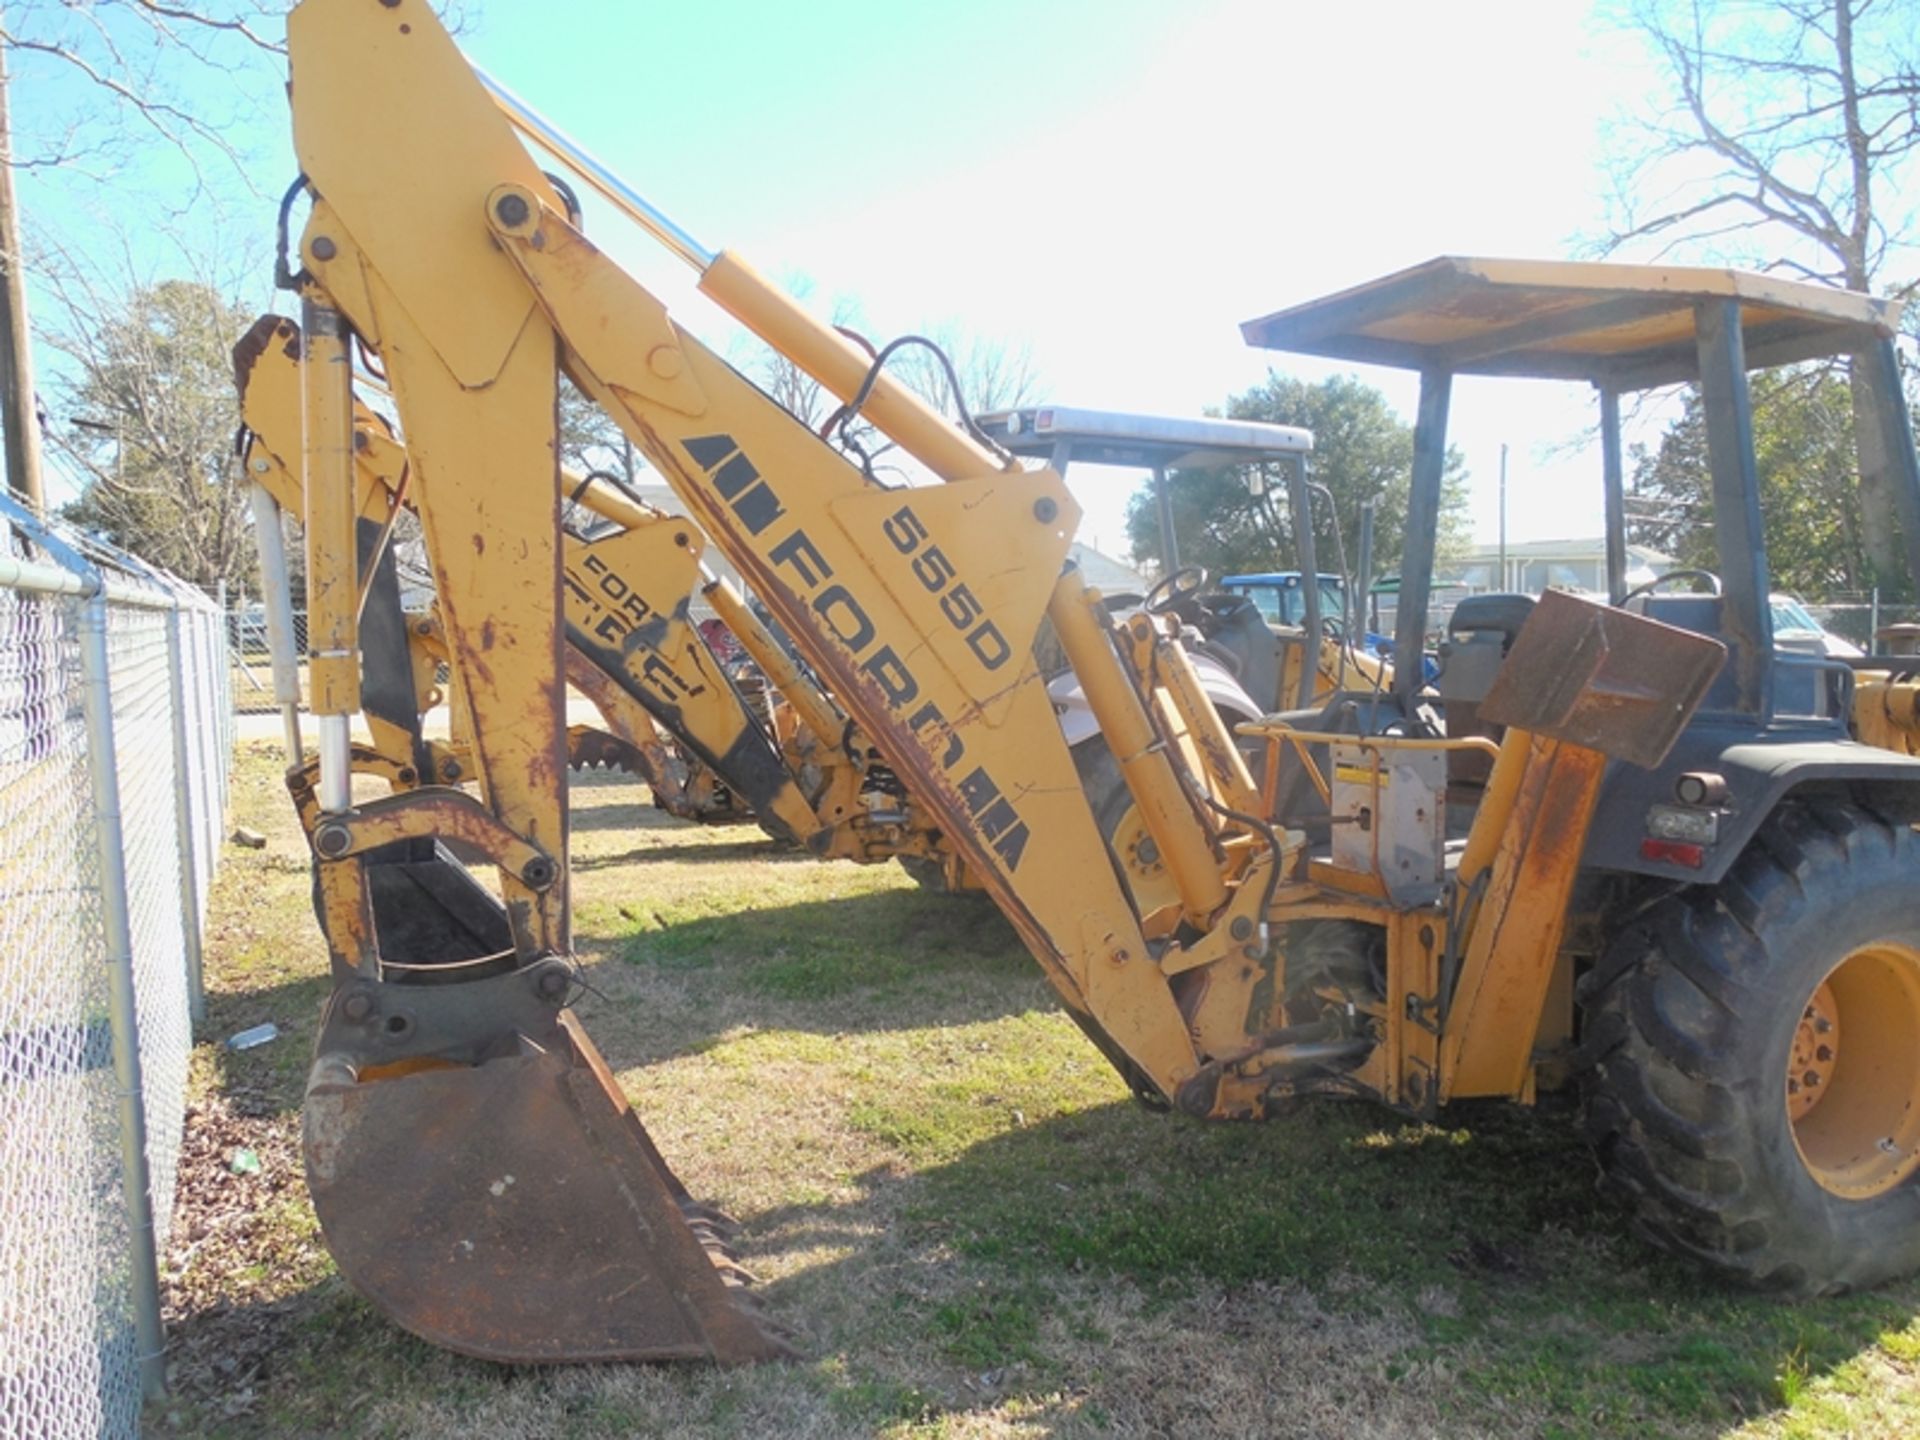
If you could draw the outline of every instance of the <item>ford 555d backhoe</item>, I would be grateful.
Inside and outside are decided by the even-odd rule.
[[[709,822],[756,819],[770,835],[825,857],[875,863],[898,859],[921,883],[939,889],[975,889],[930,818],[875,750],[853,746],[850,721],[730,584],[705,564],[706,541],[690,519],[650,507],[615,476],[563,474],[571,512],[563,521],[562,597],[566,679],[599,710],[601,726],[571,725],[568,756],[575,766],[624,768],[647,782],[657,806],[681,818]],[[381,414],[356,400],[354,417],[358,562],[363,579],[359,618],[361,719],[368,739],[354,750],[354,767],[399,789],[460,779],[470,764],[471,741],[458,726],[446,740],[427,740],[424,713],[448,699],[438,680],[446,658],[443,626],[432,606],[403,611],[392,540],[399,519],[412,508],[408,455]],[[264,315],[233,348],[243,427],[238,448],[255,493],[276,676],[288,711],[298,708],[297,658],[281,554],[281,514],[304,514],[299,327],[293,319]],[[1209,647],[1192,657],[1204,694],[1229,725],[1254,720],[1271,708],[1276,674],[1291,674],[1276,656],[1303,650],[1299,632],[1277,640],[1247,601],[1207,596],[1207,609],[1170,584],[1146,598],[1204,626]],[[1137,849],[1142,832],[1074,677],[1051,655],[1048,691],[1081,769],[1098,772],[1092,800],[1111,844]],[[1311,442],[1305,432],[1242,424],[1236,430],[1280,433],[1294,454]],[[708,640],[714,624],[745,664],[726,665]],[[1323,640],[1322,679],[1337,675],[1345,649]],[[1241,669],[1268,694],[1264,707],[1234,678]],[[715,617],[696,626],[691,606],[698,595]],[[307,786],[300,813],[310,827],[317,817]],[[295,758],[300,746],[297,724],[287,731]],[[1143,417],[1115,416],[1122,425],[1145,426]],[[1156,883],[1150,864],[1134,880]]]
[[[732,255],[703,248],[464,60],[425,0],[305,0],[288,19],[295,145],[313,205],[299,242],[301,445],[315,754],[289,776],[308,824],[333,979],[305,1097],[305,1157],[315,1207],[342,1274],[398,1323],[453,1349],[505,1361],[775,1357],[787,1347],[748,1302],[719,1218],[678,1183],[567,1006],[579,983],[567,908],[569,563],[556,452],[556,384],[563,373],[606,411],[688,507],[684,544],[608,546],[596,575],[605,668],[659,644],[668,618],[624,604],[701,537],[730,560],[844,720],[839,746],[878,758],[1013,925],[1070,1013],[1145,1103],[1200,1119],[1259,1119],[1313,1093],[1366,1098],[1416,1116],[1477,1096],[1520,1101],[1578,1074],[1603,1163],[1654,1238],[1743,1280],[1809,1293],[1871,1283],[1920,1263],[1920,924],[1914,903],[1915,662],[1885,662],[1861,683],[1835,662],[1773,655],[1741,359],[1843,351],[1886,361],[1895,311],[1864,298],[1714,273],[1541,266],[1488,274],[1449,261],[1259,323],[1258,342],[1418,364],[1426,374],[1391,682],[1229,730],[1197,681],[1176,617],[1149,608],[1117,618],[1064,562],[1079,512],[1064,485],[939,414]],[[1632,384],[1696,377],[1708,398],[1724,594],[1587,601],[1549,593],[1500,635],[1467,734],[1453,734],[1420,666],[1449,374],[1472,369],[1595,377],[1608,398]],[[433,576],[462,768],[452,775],[425,749],[412,776],[362,751],[393,793],[356,802],[351,719],[363,710],[361,604],[376,581],[382,515],[357,471],[353,343],[384,367]],[[942,483],[889,489],[731,370],[586,238],[566,187],[544,175],[523,134],[699,271],[699,289],[893,439]],[[1046,620],[1137,814],[1139,838],[1115,852],[1056,718],[1035,640]],[[1920,485],[1892,430],[1880,434],[1920,544]],[[1483,786],[1449,787],[1454,754],[1487,757]],[[1257,784],[1237,739],[1267,747]],[[1856,710],[1885,747],[1847,738]]]

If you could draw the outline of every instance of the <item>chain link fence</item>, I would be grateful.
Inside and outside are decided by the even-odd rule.
[[[1920,623],[1920,605],[1902,604],[1882,600],[1877,592],[1837,593],[1826,601],[1805,603],[1805,608],[1828,632],[1868,652],[1879,653],[1885,645],[1875,643],[1876,632],[1890,625]],[[1776,617],[1776,630],[1781,626]]]
[[[257,602],[250,604],[243,603],[226,610],[225,633],[231,669],[231,689],[234,709],[241,714],[277,712],[264,606]],[[306,651],[307,643],[305,610],[295,610],[293,614],[294,652],[299,659],[298,668],[303,708],[307,697]]]
[[[0,865],[0,1436],[110,1437],[136,1433],[141,1401],[164,1381],[155,1257],[164,1250],[182,1129],[205,902],[222,839],[232,728],[226,633],[220,609],[197,591],[105,546],[35,520],[0,497],[9,532],[0,532],[0,831],[7,839]]]

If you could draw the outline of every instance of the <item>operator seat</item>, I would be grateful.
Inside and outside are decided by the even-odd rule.
[[[1448,738],[1478,737],[1499,740],[1498,728],[1481,722],[1477,714],[1518,634],[1537,603],[1533,595],[1493,592],[1468,596],[1459,601],[1447,623],[1448,636],[1441,649],[1442,668],[1437,683],[1442,698],[1446,732]],[[1448,755],[1448,786],[1464,806],[1478,803],[1474,793],[1484,786],[1492,765],[1490,759],[1478,751],[1456,750]]]
[[[1833,721],[1850,713],[1851,677],[1845,667],[1819,654],[1808,654],[1775,645],[1773,671],[1773,713],[1780,716]],[[1725,633],[1723,598],[1705,594],[1666,594],[1657,592],[1634,597],[1623,607],[1631,613],[1721,640],[1729,649],[1729,658],[1710,688],[1700,708],[1704,712],[1727,712],[1736,709],[1738,668],[1735,653],[1740,646]]]

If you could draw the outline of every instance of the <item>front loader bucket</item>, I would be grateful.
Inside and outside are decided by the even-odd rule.
[[[725,1250],[726,1219],[695,1205],[664,1162],[591,1043],[569,1013],[497,1040],[478,1063],[451,1063],[429,1053],[462,1024],[420,1012],[466,991],[521,987],[512,977],[431,989],[351,984],[334,996],[306,1093],[304,1136],[309,1188],[331,1252],[352,1285],[395,1322],[432,1343],[484,1359],[515,1363],[674,1360],[744,1363],[789,1355],[791,1349],[756,1318],[739,1287],[747,1278]],[[382,1063],[382,1036],[416,1040],[407,1056]]]

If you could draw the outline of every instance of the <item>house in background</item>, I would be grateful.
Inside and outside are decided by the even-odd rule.
[[[1464,558],[1436,566],[1436,580],[1462,585],[1468,593],[1492,592],[1538,594],[1549,587],[1602,595],[1607,592],[1604,537],[1508,542],[1503,572],[1499,545],[1476,545]],[[1630,543],[1627,547],[1627,584],[1631,587],[1645,583],[1675,568],[1675,559],[1645,546]]]
[[[1078,566],[1086,583],[1108,595],[1131,593],[1144,595],[1152,583],[1142,573],[1126,563],[1078,540],[1071,544],[1068,558]]]

